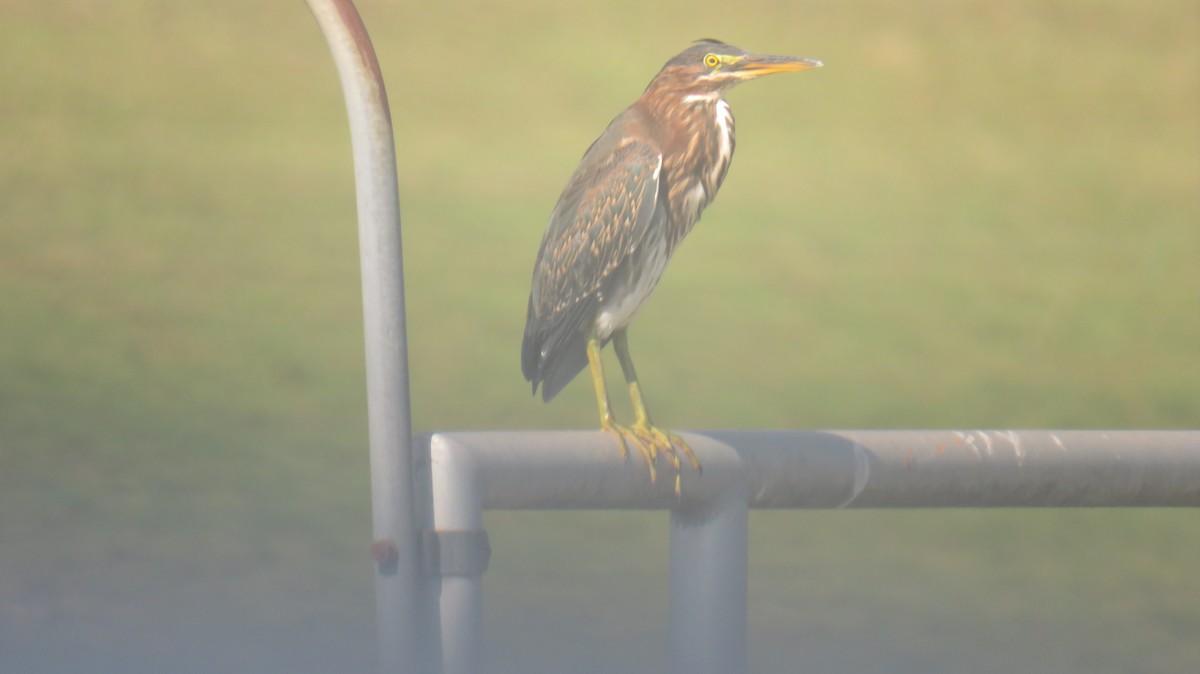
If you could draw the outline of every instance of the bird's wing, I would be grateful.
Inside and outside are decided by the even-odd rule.
[[[662,153],[654,144],[622,135],[614,139],[612,126],[585,155],[555,207],[534,268],[522,354],[524,376],[536,386],[543,381],[543,395],[548,400],[586,365],[586,342],[607,281],[636,250],[642,242],[658,207]]]

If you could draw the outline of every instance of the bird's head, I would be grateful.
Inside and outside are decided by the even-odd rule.
[[[683,91],[701,95],[708,93],[718,95],[731,86],[769,74],[801,71],[823,66],[820,61],[806,58],[753,54],[734,46],[716,40],[706,39],[697,42],[669,60],[648,87],[648,91],[655,89]]]

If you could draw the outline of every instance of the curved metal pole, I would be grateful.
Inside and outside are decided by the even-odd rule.
[[[351,0],[306,0],[330,47],[343,88],[350,126],[356,182],[364,317],[373,525],[380,660],[381,672],[418,672],[426,669],[421,636],[423,601],[419,567],[418,524],[415,505],[399,208],[393,135],[387,98],[379,65],[361,18]]]

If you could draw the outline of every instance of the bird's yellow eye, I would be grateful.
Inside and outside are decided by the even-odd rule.
[[[706,66],[713,69],[717,68],[721,64],[721,59],[715,54],[710,53],[705,56],[703,61]]]

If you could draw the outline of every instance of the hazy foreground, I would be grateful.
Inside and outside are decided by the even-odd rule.
[[[668,57],[697,37],[718,37],[747,48],[821,58],[826,69],[759,82],[731,94],[739,125],[738,155],[721,197],[696,229],[633,331],[640,369],[658,420],[671,427],[1200,427],[1200,7],[1188,1],[812,2],[415,3],[362,3],[391,88],[401,162],[415,419],[418,428],[592,428],[597,420],[589,386],[577,382],[549,407],[530,397],[517,363],[530,267],[550,208],[582,151]],[[0,671],[364,672],[374,649],[358,270],[348,138],[340,92],[324,43],[302,3],[7,1],[0,27],[0,463]],[[958,512],[759,513],[753,520],[751,662],[761,672],[1188,672],[1200,661],[1200,519],[1195,512]],[[488,518],[495,554],[487,585],[487,629],[499,672],[654,671],[666,652],[665,514],[496,514]]]

